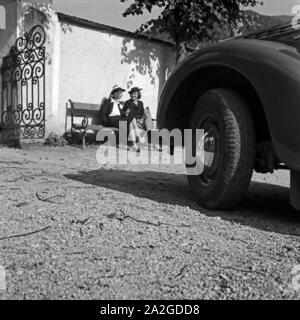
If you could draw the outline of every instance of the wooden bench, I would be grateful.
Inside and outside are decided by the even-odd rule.
[[[117,128],[110,128],[102,126],[99,122],[99,114],[100,108],[102,104],[93,104],[87,103],[74,102],[69,99],[66,105],[66,132],[67,130],[67,121],[68,117],[71,117],[71,134],[73,138],[75,134],[78,131],[83,134],[82,143],[84,149],[86,145],[86,140],[87,132],[90,131],[97,132],[101,130],[106,130],[110,132],[116,132],[120,130]],[[82,118],[80,123],[75,123],[75,118]],[[103,98],[102,103],[105,101]]]

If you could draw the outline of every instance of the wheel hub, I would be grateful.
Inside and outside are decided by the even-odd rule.
[[[200,129],[204,130],[204,135],[198,144],[196,153],[197,161],[201,161],[204,166],[202,174],[200,176],[200,182],[207,186],[212,183],[217,171],[220,161],[220,137],[219,128],[218,124],[216,120],[213,116],[207,116],[200,124]]]

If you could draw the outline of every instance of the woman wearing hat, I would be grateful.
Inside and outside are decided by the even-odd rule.
[[[118,128],[119,126],[119,121],[124,120],[123,108],[121,100],[123,95],[124,89],[123,89],[119,86],[114,86],[110,94],[110,98],[105,100],[100,109],[100,120],[102,125],[106,127],[114,127]]]
[[[104,127],[108,127],[119,128],[119,121],[127,121],[127,131],[129,135],[130,140],[133,141],[133,146],[138,152],[139,150],[136,144],[136,140],[139,136],[138,131],[138,127],[136,121],[132,115],[124,112],[123,104],[124,104],[121,100],[123,95],[124,89],[117,85],[113,87],[113,88],[110,94],[110,97],[104,101],[100,109],[100,119],[101,123]]]
[[[137,87],[133,87],[129,92],[131,99],[125,102],[124,110],[123,108],[125,114],[129,114],[131,116],[136,119],[136,122],[139,128],[144,130],[149,131],[153,129],[153,123],[149,108],[144,109],[144,105],[142,101],[140,100],[141,98],[141,91],[142,89]]]

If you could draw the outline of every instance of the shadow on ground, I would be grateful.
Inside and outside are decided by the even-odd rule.
[[[165,204],[188,207],[201,213],[209,217],[219,217],[227,221],[268,231],[285,234],[300,236],[300,216],[292,208],[289,203],[289,188],[264,183],[252,182],[246,197],[237,210],[225,212],[223,211],[212,211],[203,209],[192,199],[185,176],[178,174],[148,171],[139,172],[133,171],[100,169],[91,171],[82,171],[77,174],[68,174],[64,176],[69,179],[95,186],[109,189]]]

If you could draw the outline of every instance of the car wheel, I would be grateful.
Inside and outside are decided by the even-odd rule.
[[[203,129],[201,143],[197,143],[194,135],[192,146],[193,155],[197,155],[196,160],[193,165],[197,165],[197,161],[202,161],[202,169],[200,174],[190,174],[188,169],[188,179],[191,190],[199,204],[206,208],[220,210],[232,209],[240,202],[247,190],[252,176],[255,157],[255,131],[252,116],[244,100],[236,92],[226,89],[213,89],[202,95],[197,104],[190,121],[190,127],[195,135],[196,129]]]

